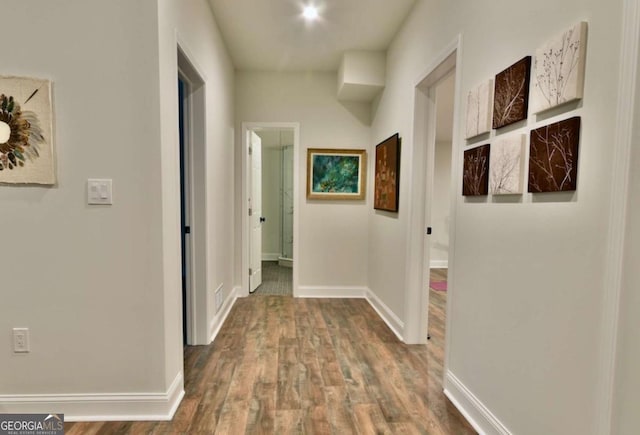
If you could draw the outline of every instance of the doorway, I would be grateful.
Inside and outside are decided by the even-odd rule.
[[[427,209],[425,213],[428,225],[431,230],[429,248],[429,279],[427,297],[428,301],[427,324],[427,338],[433,341],[440,348],[444,348],[444,338],[445,330],[448,277],[449,239],[451,216],[451,198],[452,184],[451,179],[453,128],[455,77],[455,70],[452,70],[432,87],[435,95],[435,139],[433,157],[430,161],[428,170],[432,175],[430,182],[431,186],[427,185],[427,197],[425,201]]]
[[[458,125],[457,113],[458,91],[461,80],[459,61],[461,39],[457,38],[439,55],[421,78],[415,82],[414,101],[414,146],[412,160],[412,185],[409,230],[409,262],[406,275],[408,287],[406,306],[407,319],[405,329],[405,341],[412,344],[427,343],[429,329],[430,286],[432,266],[440,272],[434,276],[438,296],[447,296],[439,312],[447,319],[451,304],[453,267],[455,230],[454,222],[456,202],[454,188],[457,175],[455,162]],[[445,367],[447,363],[448,334],[444,339]],[[446,320],[441,318],[444,332]]]
[[[243,128],[243,137],[245,153],[243,201],[247,208],[243,226],[243,269],[249,272],[243,275],[243,288],[247,289],[246,294],[267,295],[297,295],[297,259],[298,185],[298,156],[299,128],[297,123],[244,123]]]
[[[208,344],[207,305],[207,221],[205,121],[205,84],[201,74],[179,46],[177,51],[178,121],[178,152],[180,172],[179,177],[180,188],[181,220],[180,227],[181,241],[183,341],[184,345]]]
[[[261,167],[259,171],[261,175],[261,247],[260,254],[262,284],[253,293],[261,295],[276,295],[289,296],[293,295],[292,282],[292,275],[294,262],[293,249],[293,216],[294,212],[293,199],[293,150],[294,130],[290,128],[262,128],[254,131],[261,141]],[[252,155],[254,161],[257,157],[255,148]],[[253,177],[258,174],[254,164]]]
[[[179,73],[178,82],[178,114],[179,148],[180,186],[180,202],[181,266],[182,294],[182,327],[183,345],[187,346],[190,335],[188,317],[189,319],[190,283],[191,257],[189,248],[190,226],[190,212],[189,208],[190,189],[189,164],[187,143],[188,119],[188,109],[186,96],[188,92],[186,79]]]

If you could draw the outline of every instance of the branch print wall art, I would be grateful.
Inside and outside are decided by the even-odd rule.
[[[47,80],[19,77],[10,77],[0,76],[0,183],[21,184],[55,184],[55,170],[53,148],[52,125],[51,82]]]
[[[528,192],[545,192],[568,191],[576,190],[577,184],[577,173],[580,127],[581,121],[580,117],[574,117],[547,126],[532,130],[530,140],[529,173]]]
[[[492,126],[492,118],[491,118],[493,99],[493,79],[489,79],[475,87],[468,93],[467,102],[466,125],[466,138],[468,139],[490,131]]]
[[[493,115],[493,128],[497,129],[525,119],[527,119],[530,76],[531,66],[531,57],[527,56],[496,75],[495,80]]]
[[[490,175],[489,179],[490,193],[494,195],[519,194],[523,193],[523,174],[525,142],[526,137],[523,133],[499,139],[491,145],[490,162]]]
[[[463,176],[463,190],[462,194],[465,196],[472,196],[487,195],[488,191],[489,169],[490,145],[486,144],[469,150],[464,151]]]
[[[574,100],[582,98],[584,85],[586,47],[587,35],[587,22],[581,22],[571,28],[536,51],[534,73],[534,87],[532,95],[532,113],[538,113]]]

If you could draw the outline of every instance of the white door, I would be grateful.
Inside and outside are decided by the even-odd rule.
[[[261,266],[262,258],[262,190],[261,151],[261,139],[255,132],[251,131],[249,141],[249,155],[251,171],[251,189],[249,201],[251,231],[249,252],[250,258],[250,277],[249,282],[250,292],[254,292],[262,282],[262,270]]]

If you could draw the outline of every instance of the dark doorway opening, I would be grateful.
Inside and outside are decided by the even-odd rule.
[[[187,262],[187,238],[190,233],[190,228],[187,219],[187,192],[188,184],[186,178],[187,173],[186,166],[186,154],[185,150],[186,144],[186,116],[185,112],[186,96],[186,84],[180,77],[178,80],[178,91],[179,97],[178,101],[179,138],[180,182],[180,204],[181,226],[181,266],[182,288],[182,326],[183,344],[187,346],[187,287],[188,283]]]

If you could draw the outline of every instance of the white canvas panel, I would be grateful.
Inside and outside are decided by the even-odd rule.
[[[466,130],[466,138],[468,139],[490,131],[492,127],[493,97],[493,79],[490,79],[478,85],[469,92],[467,97]]]
[[[489,179],[490,193],[493,195],[518,194],[523,194],[524,153],[526,136],[522,134],[518,134],[498,139],[491,145],[490,160],[490,175]]]
[[[583,97],[587,35],[587,22],[580,22],[543,46],[536,50],[533,82],[534,86],[532,98],[532,113],[538,113],[543,111]]]

